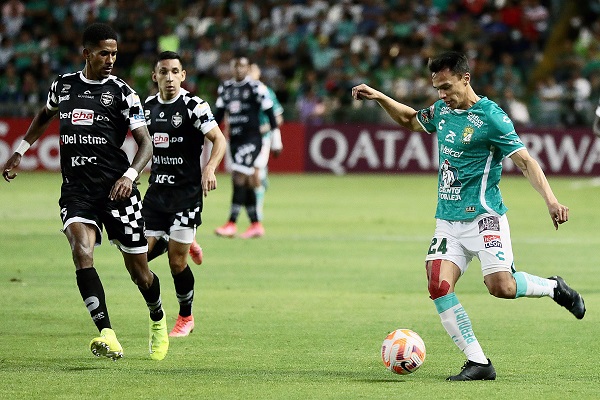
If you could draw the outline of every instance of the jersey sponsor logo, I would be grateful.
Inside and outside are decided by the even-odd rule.
[[[160,148],[168,148],[169,146],[170,139],[169,134],[165,133],[157,132],[155,132],[153,136],[153,142],[155,147]]]
[[[175,184],[175,175],[159,174],[155,176],[155,183],[160,184]]]
[[[91,164],[97,165],[97,157],[93,156],[92,157],[82,156],[72,156],[71,159],[71,166],[73,167],[82,166],[86,165]]]
[[[450,130],[448,134],[446,135],[445,140],[446,141],[452,143],[454,143],[454,140],[456,136],[456,133]]]
[[[445,144],[441,144],[440,148],[440,152],[441,154],[450,156],[456,158],[460,158],[464,152],[462,151],[457,151],[444,145]]]
[[[241,112],[242,110],[242,103],[238,100],[234,100],[229,103],[229,109],[228,111],[232,114],[237,114]]]
[[[66,101],[70,100],[70,94],[68,94],[64,96],[59,96],[58,98],[58,102]]]
[[[74,125],[86,125],[88,126],[93,124],[94,118],[94,111],[87,109],[74,109],[71,114],[71,123]],[[61,119],[63,114],[61,113]]]
[[[463,144],[467,144],[471,142],[473,134],[474,134],[474,128],[470,126],[466,126],[468,127],[465,127],[462,133],[462,137],[461,141]]]
[[[481,128],[482,124],[483,126],[483,121],[475,114],[471,112],[469,112],[466,118],[478,128]]]
[[[466,207],[465,208],[465,212],[470,213],[476,212],[476,207],[474,206],[468,206]]]
[[[171,165],[181,165],[185,162],[184,161],[182,157],[171,157],[165,156],[153,155],[152,158],[152,163],[154,164]]]
[[[110,106],[113,102],[114,96],[113,94],[109,92],[104,92],[106,93],[102,93],[100,99],[101,103],[105,106]]]
[[[177,128],[181,125],[183,121],[183,117],[178,113],[174,115],[173,115],[171,119],[171,124],[176,128]]]
[[[444,160],[440,168],[441,176],[441,180],[438,192],[439,192],[439,198],[443,200],[458,201],[462,199],[460,194],[462,188],[462,184],[458,178],[458,170],[450,164],[449,160]]]
[[[482,232],[487,230],[494,231],[500,231],[499,222],[499,218],[495,216],[489,216],[482,218],[478,223],[479,229],[479,233],[483,233]]]
[[[484,247],[487,248],[502,248],[502,246],[501,239],[499,235],[484,235],[483,240],[484,238]]]

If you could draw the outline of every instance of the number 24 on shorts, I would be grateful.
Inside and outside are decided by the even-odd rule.
[[[431,242],[428,252],[428,256],[435,253],[439,253],[444,254],[447,252],[447,239],[442,237],[440,241],[438,238],[434,237]],[[438,246],[438,242],[439,240],[439,244]]]

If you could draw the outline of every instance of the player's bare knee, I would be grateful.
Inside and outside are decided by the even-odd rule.
[[[71,248],[72,252],[72,256],[74,263],[77,268],[82,268],[87,267],[93,264],[93,247],[88,245],[83,242],[79,242],[72,245]]]

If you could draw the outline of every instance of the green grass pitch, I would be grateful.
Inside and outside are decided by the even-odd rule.
[[[599,343],[598,249],[600,245],[598,207],[600,188],[576,178],[550,178],[558,199],[571,208],[571,220],[555,232],[543,201],[523,177],[504,177],[501,186],[507,204],[517,268],[541,276],[559,274],[584,295],[588,312],[580,322],[550,299],[500,300],[488,295],[476,260],[457,285],[457,295],[473,321],[474,332],[499,373],[495,382],[449,383],[443,379],[458,372],[465,359],[443,329],[426,288],[424,258],[433,232],[436,178],[429,175],[272,175],[266,197],[264,239],[246,240],[217,238],[212,231],[228,217],[231,188],[229,175],[219,175],[219,190],[209,193],[197,237],[205,252],[204,265],[192,267],[196,280],[195,315],[197,327],[190,337],[173,339],[166,359],[160,362],[150,361],[147,350],[147,312],[143,299],[127,274],[118,251],[106,241],[96,249],[96,265],[105,287],[111,320],[124,349],[124,358],[117,362],[93,357],[87,345],[97,332],[78,293],[68,244],[61,231],[58,206],[60,175],[22,172],[14,182],[0,184],[0,399],[368,399],[596,399],[600,398]],[[427,361],[411,376],[398,376],[386,371],[380,359],[380,346],[388,332],[400,327],[416,330],[427,344]],[[161,280],[163,302],[172,328],[178,308],[165,256],[150,263]],[[247,216],[240,215],[239,230],[247,228]]]

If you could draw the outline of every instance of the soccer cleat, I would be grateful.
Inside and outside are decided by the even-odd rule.
[[[495,370],[490,360],[488,358],[488,364],[482,364],[469,360],[466,361],[462,368],[460,373],[456,375],[448,377],[446,380],[451,381],[461,381],[484,380],[495,380],[496,376]]]
[[[583,298],[578,292],[568,286],[564,279],[559,276],[553,276],[547,279],[555,280],[558,284],[554,290],[554,301],[567,309],[578,319],[582,319],[584,317],[586,310]]]
[[[193,262],[198,265],[202,264],[203,258],[203,251],[200,245],[194,240],[191,245],[189,250],[189,254]]]
[[[100,331],[100,336],[93,339],[90,343],[90,349],[95,356],[100,357],[106,357],[111,359],[114,361],[123,357],[123,351],[122,347],[118,341],[116,337],[115,332],[109,328],[105,328]]]
[[[170,337],[184,337],[189,335],[193,331],[195,326],[194,321],[193,314],[187,317],[183,317],[179,314],[177,320],[172,330],[169,334]]]
[[[224,237],[232,237],[236,234],[237,230],[236,224],[234,222],[228,221],[226,224],[220,227],[215,230],[216,235]]]
[[[241,236],[242,239],[256,238],[264,236],[265,232],[264,228],[260,222],[253,222],[248,228]]]
[[[154,360],[160,360],[164,359],[167,353],[169,347],[169,343],[168,332],[166,322],[166,313],[160,321],[154,321],[150,319],[149,342],[150,357]]]

